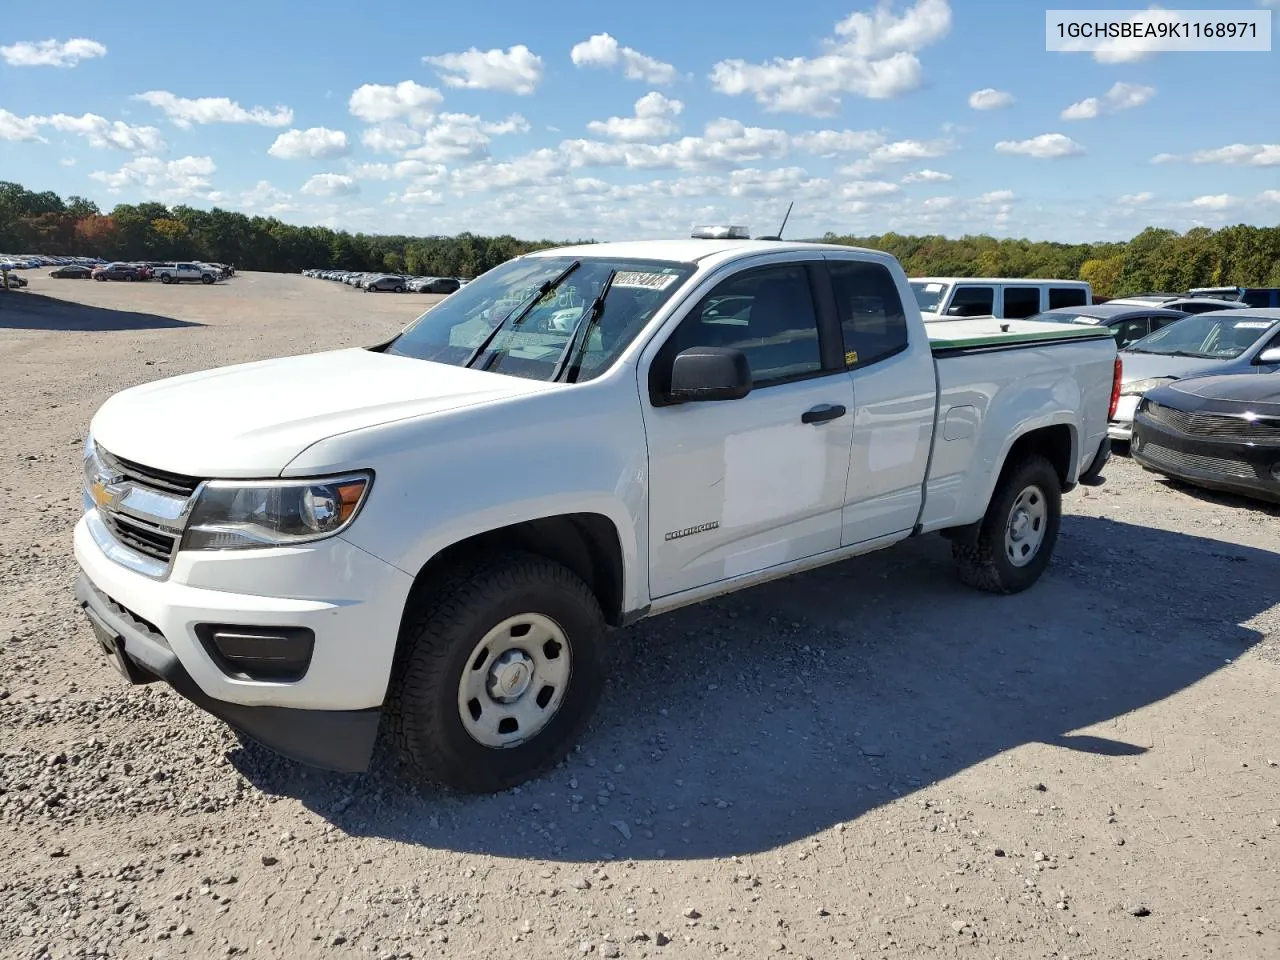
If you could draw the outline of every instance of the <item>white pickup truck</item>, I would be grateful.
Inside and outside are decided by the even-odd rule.
[[[338,771],[366,770],[380,724],[424,778],[474,792],[502,789],[533,776],[567,752],[596,704],[609,658],[608,628],[935,531],[950,538],[962,581],[997,594],[1030,588],[1048,565],[1058,532],[1062,494],[1102,463],[1119,374],[1115,342],[1106,330],[1069,325],[950,320],[932,343],[900,265],[888,254],[833,244],[695,239],[585,245],[537,252],[502,264],[442,301],[385,344],[249,363],[140,385],[111,397],[94,416],[84,449],[85,512],[74,531],[79,597],[102,647],[131,682],[163,681],[242,732],[291,758]]]
[[[221,271],[211,265],[188,262],[180,262],[160,265],[154,269],[154,276],[167,284],[177,282],[200,282],[206,284],[211,284],[220,279]]]

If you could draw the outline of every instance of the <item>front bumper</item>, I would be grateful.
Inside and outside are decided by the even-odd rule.
[[[1280,447],[1188,436],[1172,429],[1144,414],[1137,415],[1131,451],[1133,459],[1146,469],[1206,488],[1245,495],[1280,503],[1280,481],[1271,472],[1280,462]]]
[[[323,711],[270,706],[249,706],[213,699],[196,684],[162,636],[108,598],[82,573],[76,585],[76,597],[89,619],[101,648],[112,658],[118,670],[131,684],[143,684],[161,680],[199,707],[272,750],[288,758],[316,767],[347,773],[366,772],[373,751],[381,715],[380,708],[349,711]]]
[[[1115,415],[1108,423],[1108,437],[1113,440],[1130,441],[1132,437],[1133,420],[1137,406],[1141,399],[1141,396],[1123,396],[1119,399]]]
[[[167,578],[161,579],[130,569],[107,554],[119,544],[95,540],[91,510],[76,526],[73,543],[83,579],[76,593],[101,638],[120,638],[123,650],[116,662],[135,683],[158,677],[211,713],[287,756],[333,769],[363,769],[357,744],[371,745],[389,681],[402,612],[414,578],[339,537],[297,547],[244,551],[179,551]],[[305,674],[296,680],[276,681],[234,675],[217,662],[197,631],[210,623],[265,628],[307,628],[314,634],[314,645]],[[131,664],[143,673],[130,675]]]

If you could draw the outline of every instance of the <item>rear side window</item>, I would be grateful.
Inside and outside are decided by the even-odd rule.
[[[1040,289],[1036,287],[1004,287],[1003,318],[1023,319],[1040,312]]]
[[[893,277],[883,264],[844,260],[831,260],[828,265],[843,335],[846,367],[864,367],[903,351],[908,345],[908,328],[902,303]]]
[[[947,315],[953,317],[991,316],[994,312],[994,287],[958,285],[951,302],[946,311]]]
[[[1268,308],[1278,305],[1278,298],[1280,291],[1265,289],[1245,290],[1239,299],[1250,307]]]
[[[1050,287],[1049,292],[1049,309],[1054,309],[1086,305],[1087,296],[1084,289],[1076,287]]]

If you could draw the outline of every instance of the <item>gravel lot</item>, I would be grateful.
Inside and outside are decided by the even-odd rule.
[[[0,523],[0,956],[751,957],[1171,958],[1280,956],[1280,510],[1169,486],[1116,457],[1104,485],[1071,493],[1055,563],[1035,590],[1009,599],[976,594],[955,583],[945,542],[933,537],[647,622],[615,636],[615,671],[596,723],[568,764],[523,789],[476,800],[407,786],[388,763],[366,778],[320,773],[274,758],[157,685],[128,690],[100,654],[74,601],[70,531],[80,510],[79,448],[89,416],[111,393],[135,383],[232,362],[380,341],[437,298],[361,292],[315,279],[248,273],[213,287],[59,281],[32,270],[28,292],[0,297],[0,445],[8,471],[0,486],[13,509]]]

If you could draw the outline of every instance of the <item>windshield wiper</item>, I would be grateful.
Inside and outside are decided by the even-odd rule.
[[[556,382],[566,371],[572,358],[585,351],[592,327],[603,312],[604,303],[618,271],[612,269],[602,284],[599,292],[590,305],[579,318],[551,374],[550,382]]]
[[[575,260],[568,267],[555,277],[545,282],[528,298],[503,317],[489,332],[482,341],[467,358],[462,366],[469,367],[485,352],[497,335],[510,321],[513,329],[519,325],[538,302],[558,286],[575,270],[581,265],[581,260]],[[488,369],[488,363],[484,369]]]

